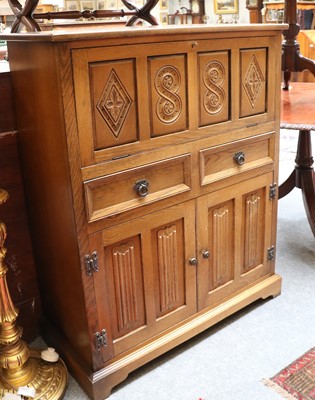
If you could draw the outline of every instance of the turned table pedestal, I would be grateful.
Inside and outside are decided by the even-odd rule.
[[[285,182],[280,185],[279,190],[279,199],[291,192],[294,187],[301,189],[305,208],[308,220],[313,233],[315,237],[315,182],[313,165],[314,161],[312,156],[311,135],[311,130],[315,130],[315,83],[290,83],[289,90],[283,90],[281,96],[281,128],[298,130],[299,134],[296,157],[295,161],[296,165],[293,171]]]

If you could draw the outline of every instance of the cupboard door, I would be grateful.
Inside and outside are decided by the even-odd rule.
[[[249,284],[268,274],[271,269],[268,259],[268,248],[271,244],[272,207],[276,206],[276,200],[269,200],[269,186],[273,181],[273,174],[270,173],[201,197],[197,201],[197,233],[199,257],[198,262],[198,303],[199,309],[209,306],[229,296]]]
[[[188,260],[195,256],[195,204],[193,200],[145,216],[91,235],[90,241],[91,250],[98,252],[99,271],[93,275],[95,292],[100,329],[106,329],[114,357],[115,356],[148,339],[158,333],[178,323],[196,312],[196,271],[194,266],[189,265]]]

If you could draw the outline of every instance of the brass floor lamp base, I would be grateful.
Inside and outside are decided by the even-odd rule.
[[[35,397],[29,397],[36,400],[42,399],[53,400],[62,399],[66,391],[68,384],[68,375],[66,367],[63,361],[60,359],[56,362],[52,363],[41,360],[41,352],[36,350],[30,350],[30,355],[28,360],[30,371],[28,378],[17,378],[13,381],[5,381],[4,376],[3,369],[0,369],[0,399],[4,398],[7,393],[18,394],[18,387],[27,387],[35,390]],[[28,397],[26,395],[23,399]]]
[[[42,351],[30,350],[25,342],[21,339],[23,330],[16,325],[16,321],[18,314],[18,310],[13,303],[9,291],[6,279],[6,274],[8,269],[5,263],[6,250],[4,244],[7,234],[5,224],[0,221],[0,399],[13,398],[18,399],[59,400],[64,396],[68,383],[68,373],[65,365],[56,352],[52,348]],[[0,205],[4,204],[8,199],[8,193],[0,188]]]

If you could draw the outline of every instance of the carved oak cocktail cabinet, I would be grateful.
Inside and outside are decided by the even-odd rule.
[[[63,31],[11,34],[6,35],[15,97],[19,143],[32,235],[45,318],[43,334],[49,344],[57,348],[74,376],[91,398],[98,400],[108,397],[112,388],[127,377],[128,373],[258,299],[278,295],[281,289],[281,278],[274,272],[276,237],[277,185],[281,68],[281,25],[143,27],[86,31]]]

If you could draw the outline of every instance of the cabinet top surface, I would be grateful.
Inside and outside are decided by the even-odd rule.
[[[315,30],[302,30],[300,34],[305,36],[313,42],[315,42]]]
[[[161,36],[183,34],[214,34],[221,33],[231,35],[246,33],[255,35],[256,32],[262,32],[281,31],[287,29],[287,24],[248,24],[224,25],[220,24],[218,25],[206,25],[166,26],[134,27],[112,28],[69,29],[67,30],[49,31],[33,32],[12,33],[0,35],[0,38],[9,41],[27,41],[50,42],[64,42],[78,40],[83,40],[123,38],[151,36],[157,35]]]

